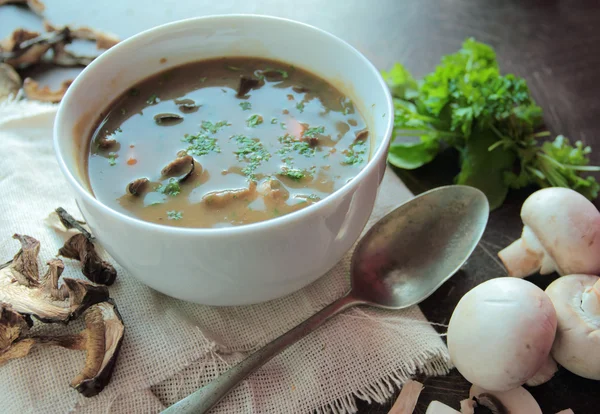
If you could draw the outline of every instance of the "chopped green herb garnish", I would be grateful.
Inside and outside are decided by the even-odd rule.
[[[286,127],[286,123],[282,122],[280,124],[281,129],[285,130],[287,129]]]
[[[110,166],[112,166],[116,165],[116,161],[117,155],[114,153],[110,153],[108,158],[108,162]]]
[[[354,106],[351,100],[348,99],[344,97],[341,103],[343,108],[343,114],[346,115],[352,114],[356,111],[354,111]]]
[[[296,109],[297,109],[302,113],[304,110],[304,103],[302,102],[298,102],[296,105]]]
[[[249,127],[255,127],[263,123],[263,117],[259,115],[256,114],[249,117],[246,122]]]
[[[342,163],[346,165],[354,165],[362,163],[364,160],[363,155],[365,155],[367,151],[367,147],[366,142],[362,141],[357,141],[350,145],[348,149],[343,151],[345,158]]]
[[[242,169],[242,173],[252,180],[256,179],[255,171],[262,163],[262,162],[270,159],[271,155],[265,148],[258,138],[252,138],[242,135],[234,135],[229,139],[235,139],[239,148],[235,153],[239,161],[244,161],[248,164]]]
[[[202,83],[204,83],[207,79],[207,77],[202,77],[198,80]]]
[[[277,118],[272,118],[271,120],[271,124],[277,124],[278,122]]]
[[[129,96],[136,97],[134,96],[139,96],[140,92],[141,91],[137,88],[131,88],[129,91]]]
[[[314,127],[308,128],[303,132],[303,136],[309,138],[316,138],[318,134],[319,135],[323,135],[325,131],[325,130],[324,126],[320,126],[318,127]]]
[[[156,104],[156,103],[160,102],[160,100],[156,94],[152,94],[147,100],[146,103],[152,105]]]
[[[115,132],[122,133],[123,132],[121,128],[119,126],[116,130],[115,128]]]
[[[305,141],[299,141],[294,139],[294,137],[289,134],[282,135],[278,139],[282,146],[277,152],[280,155],[285,155],[292,151],[295,151],[302,155],[307,157],[311,157],[315,155],[316,148],[310,146],[309,142]]]
[[[244,110],[251,110],[252,106],[250,102],[248,101],[243,101],[239,103],[239,106]]]
[[[315,201],[319,201],[320,199],[321,198],[317,195],[313,193],[308,196],[309,201],[310,200]]]
[[[202,129],[212,134],[216,134],[219,130],[225,127],[231,125],[226,121],[219,121],[215,123],[214,123],[210,121],[202,121],[201,126]]]
[[[167,215],[168,219],[173,220],[181,220],[183,215],[183,213],[179,211],[170,210],[172,211],[167,211]]]
[[[196,135],[187,135],[182,140],[191,144],[186,150],[187,154],[199,156],[206,155],[211,152],[221,153],[220,148],[217,143],[217,139],[210,137],[204,133],[200,133]]]
[[[168,183],[165,185],[160,184],[155,190],[163,194],[173,196],[177,196],[181,191],[180,185],[178,180],[175,178],[170,178]]]
[[[273,213],[274,216],[279,216],[281,214],[279,210],[276,208],[274,208]]]
[[[306,171],[300,169],[294,168],[285,167],[281,167],[281,171],[279,175],[285,176],[295,180],[299,180],[303,179],[306,175]]]

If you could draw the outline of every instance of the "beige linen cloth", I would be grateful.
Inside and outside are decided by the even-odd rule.
[[[110,291],[124,319],[126,330],[121,352],[111,383],[95,398],[84,398],[68,386],[83,365],[85,353],[57,348],[35,348],[28,357],[10,361],[0,368],[0,405],[2,413],[155,413],[194,391],[252,352],[342,295],[348,288],[349,253],[334,269],[311,285],[289,296],[263,304],[241,307],[209,307],[176,300],[156,292],[136,280],[117,264],[118,279]],[[356,308],[339,316],[274,359],[241,384],[214,409],[213,413],[351,413],[356,411],[356,399],[383,402],[413,374],[443,375],[449,371],[450,363],[446,346],[416,306],[399,313]],[[56,107],[29,102],[11,102],[0,105],[0,262],[9,261],[20,246],[11,237],[13,233],[27,234],[41,240],[40,269],[45,273],[46,261],[55,255],[63,240],[43,222],[50,212],[60,206],[80,217],[71,192],[56,163],[52,145],[52,129]],[[370,223],[411,197],[410,193],[390,170],[386,175]],[[76,320],[65,326],[35,324],[36,328],[61,333],[76,332],[82,329],[82,320]],[[79,262],[66,260],[65,277],[81,277]]]

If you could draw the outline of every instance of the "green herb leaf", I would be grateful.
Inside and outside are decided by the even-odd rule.
[[[432,161],[443,144],[456,148],[461,155],[461,172],[456,178],[458,183],[476,186],[485,192],[493,209],[503,202],[509,187],[518,188],[533,184],[543,187],[558,186],[572,188],[590,198],[596,198],[600,186],[593,177],[581,177],[584,171],[596,171],[600,168],[588,165],[589,148],[578,142],[573,147],[566,138],[559,136],[552,142],[540,142],[540,138],[548,136],[548,132],[538,132],[542,124],[542,109],[535,104],[524,79],[511,74],[501,75],[494,50],[486,45],[467,38],[458,52],[444,57],[434,71],[418,83],[401,64],[394,65],[390,71],[381,73],[392,91],[394,99],[394,122],[393,141],[388,156],[390,163],[401,168],[414,169]],[[406,143],[401,137],[419,137],[417,142]],[[347,156],[348,162],[357,158],[351,148]],[[521,168],[515,172],[515,165]]]
[[[300,180],[306,177],[307,173],[303,170],[296,168],[291,168],[283,166],[282,168],[281,166],[281,171],[278,175],[285,176],[294,180]]]
[[[391,145],[388,154],[388,161],[393,165],[397,167],[410,170],[418,168],[430,162],[435,157],[439,150],[439,141],[423,139],[418,142],[397,142]]]
[[[178,180],[175,178],[170,178],[167,184],[165,185],[160,184],[155,190],[163,194],[171,196],[177,196],[181,191],[180,185]]]
[[[244,110],[251,110],[252,106],[250,102],[248,101],[243,101],[239,103],[239,106]]]
[[[206,155],[212,152],[218,153],[222,152],[217,142],[217,139],[211,137],[204,133],[200,133],[196,135],[186,135],[183,139],[184,142],[188,142],[190,145],[187,147],[186,152],[191,155],[201,156]]]
[[[296,105],[296,109],[297,109],[302,113],[304,110],[304,103],[302,102],[298,102]]]
[[[409,72],[399,63],[395,63],[393,67],[388,71],[382,71],[381,73],[384,80],[385,80],[394,96],[401,99],[409,99],[418,96],[418,88],[417,83]]]
[[[229,139],[235,139],[238,149],[235,153],[239,161],[244,161],[247,165],[242,169],[242,173],[252,180],[257,179],[256,172],[257,168],[265,161],[268,161],[271,157],[271,155],[257,138],[250,138],[244,135],[234,135]]]
[[[168,219],[173,220],[181,220],[183,216],[183,213],[179,211],[171,210],[172,211],[167,211],[167,215]]]
[[[214,123],[210,121],[203,120],[201,124],[201,129],[211,134],[215,134],[219,131],[226,126],[230,126],[232,124],[230,124],[226,121],[219,121],[215,123]]]
[[[294,151],[306,157],[310,157],[314,156],[316,152],[316,148],[310,146],[309,142],[305,141],[300,141],[296,140],[293,136],[289,134],[284,135],[279,137],[278,140],[283,146],[276,152],[280,155],[285,155],[293,151]]]
[[[259,115],[256,114],[249,117],[246,122],[248,127],[255,127],[263,123],[263,117]]]
[[[161,101],[160,100],[156,94],[153,94],[147,99],[146,103],[150,105],[152,105],[156,104]]]
[[[108,158],[108,162],[110,166],[112,166],[116,165],[116,161],[117,155],[114,153],[110,153]]]
[[[505,174],[512,169],[516,158],[514,153],[501,148],[497,148],[490,152],[488,148],[497,140],[491,131],[479,134],[468,141],[460,153],[461,157],[461,170],[456,179],[457,184],[473,186],[479,189],[486,194],[491,210],[499,207],[504,201],[508,192],[509,187],[505,179]]]
[[[316,127],[312,127],[308,128],[303,132],[303,136],[307,138],[314,138],[325,133],[325,127],[323,126],[320,126]]]
[[[278,121],[277,118],[272,118],[271,120],[271,124],[277,124]]]
[[[352,143],[348,149],[343,151],[345,157],[342,163],[346,165],[353,165],[360,164],[364,162],[364,156],[367,152],[368,147],[366,142],[362,141],[358,141],[353,143]]]

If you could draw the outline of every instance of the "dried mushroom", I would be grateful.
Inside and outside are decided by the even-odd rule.
[[[21,78],[14,68],[8,64],[0,63],[0,101],[13,97],[17,96],[22,84]]]
[[[241,76],[240,79],[237,92],[237,97],[244,97],[250,90],[255,88],[259,86],[261,83],[258,79],[251,78],[246,76]]]
[[[39,0],[0,0],[0,6],[8,4],[24,4],[28,6],[32,11],[41,16],[45,10],[45,5]]]
[[[356,133],[354,142],[364,142],[368,137],[369,133],[367,129],[365,129]]]
[[[172,113],[160,113],[156,115],[155,114],[154,119],[157,125],[166,126],[170,126],[175,125],[182,122],[184,119],[184,117],[180,115]]]
[[[108,49],[120,41],[116,37],[87,27],[73,28],[67,26],[56,28],[44,20],[45,33],[41,33],[18,28],[6,38],[0,41],[0,62],[11,66],[18,71],[35,65],[51,63],[48,67],[57,66],[86,66],[98,56],[81,56],[67,49],[67,45],[78,39],[95,41],[97,49]],[[22,84],[26,97],[30,99],[55,103],[60,101],[72,81],[65,81],[58,90],[53,91],[48,87],[40,88],[37,82],[27,78],[23,84],[18,76],[11,74],[10,78],[3,74],[5,70],[0,69],[0,100],[15,93],[15,87],[18,92]],[[39,14],[43,13],[44,5],[36,0],[28,0],[27,3],[32,10]],[[25,1],[11,0],[0,0],[0,5],[11,3],[25,3]],[[18,81],[18,87],[14,86]]]
[[[38,82],[37,82],[30,78],[26,78],[24,82],[23,87],[25,94],[27,98],[44,102],[56,103],[61,101],[68,88],[71,84],[73,80],[69,80],[62,82],[60,88],[57,90],[51,90],[48,85],[40,89]]]
[[[44,55],[51,49],[53,45],[61,43],[69,43],[71,40],[69,31],[65,30],[57,32],[40,34],[39,32],[34,32],[23,29],[18,29],[6,38],[0,41],[0,61],[9,64],[17,69],[42,62]]]
[[[44,322],[61,322],[65,323],[81,315],[87,308],[96,303],[107,300],[108,296],[107,287],[94,285],[82,280],[67,278],[62,278],[63,284],[59,289],[58,283],[63,267],[62,261],[55,259],[48,262],[49,268],[45,276],[39,279],[37,260],[40,246],[37,240],[29,236],[16,235],[12,236],[21,242],[22,246],[12,261],[0,266],[0,301],[11,305],[14,310],[22,314],[31,315]]]
[[[130,195],[137,196],[141,195],[147,188],[147,186],[149,182],[148,178],[138,178],[127,185],[127,191]]]
[[[84,369],[71,381],[71,386],[86,397],[91,397],[96,395],[109,383],[121,347],[124,333],[124,324],[115,304],[111,300],[95,305],[86,311],[85,316],[86,330],[80,334],[87,354]]]
[[[178,105],[178,108],[181,112],[188,113],[196,112],[199,109],[200,105],[198,105],[191,99],[186,98],[184,99],[176,99],[174,103]]]
[[[206,203],[206,205],[216,208],[220,208],[236,200],[246,200],[255,195],[257,186],[256,181],[251,181],[248,188],[243,188],[228,190],[222,190],[210,192],[206,194],[202,197],[202,201]]]
[[[62,226],[67,230],[74,229],[79,232],[83,234],[88,240],[93,241],[95,238],[84,225],[87,223],[77,220],[72,216],[64,209],[62,207],[58,207],[53,214],[55,214]],[[63,229],[57,228],[58,231]]]
[[[34,341],[26,337],[32,322],[11,308],[9,304],[0,303],[0,366],[11,359],[24,357],[28,354],[34,344]]]
[[[59,249],[58,255],[68,258],[78,260],[82,263],[82,272],[91,282],[107,285],[112,285],[116,279],[117,273],[114,267],[108,262],[101,259],[96,251],[94,244],[83,234],[76,234],[66,241],[63,247]]]
[[[34,345],[47,345],[59,346],[69,349],[86,351],[86,356],[84,368],[71,382],[71,386],[86,397],[96,396],[110,381],[123,339],[124,327],[122,319],[114,303],[109,300],[94,305],[87,310],[84,315],[86,327],[80,334],[55,336],[49,335],[29,335],[30,326],[27,319],[8,305],[0,303],[0,366],[11,359],[24,357],[28,354]]]
[[[299,93],[309,93],[310,91],[310,89],[306,87],[302,86],[293,86],[292,89],[294,92]]]
[[[119,43],[119,39],[116,36],[84,26],[77,28],[70,28],[67,26],[60,28],[55,27],[45,20],[44,27],[47,32],[56,32],[64,30],[69,30],[72,39],[76,39],[94,41],[96,42],[96,48],[106,50],[114,46]]]
[[[170,163],[161,170],[161,175],[167,177],[175,175],[179,175],[184,174],[178,180],[179,182],[183,182],[189,178],[194,172],[196,168],[196,163],[193,157],[189,155],[185,155],[176,159]],[[199,173],[203,172],[202,171],[202,166],[198,164]]]

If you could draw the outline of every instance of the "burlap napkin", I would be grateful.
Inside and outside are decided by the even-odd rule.
[[[215,308],[178,301],[153,291],[131,277],[119,265],[117,282],[110,290],[127,325],[124,343],[112,381],[97,397],[86,399],[68,386],[83,365],[85,353],[57,348],[37,348],[26,358],[9,362],[0,368],[0,406],[3,413],[45,413],[78,412],[145,413],[156,412],[192,392],[244,357],[342,295],[348,288],[349,254],[338,266],[313,284],[285,298],[254,306]],[[408,378],[419,371],[431,375],[441,375],[449,371],[450,361],[445,345],[416,306],[400,313],[365,309],[350,310],[277,357],[243,383],[214,409],[214,413],[299,413],[320,412],[347,413],[356,411],[356,398],[383,403]],[[26,102],[0,104],[0,263],[9,260],[20,246],[11,237],[13,233],[29,234],[41,241],[40,265],[45,272],[45,262],[56,254],[63,240],[43,221],[58,205],[78,215],[71,191],[57,167],[52,149],[52,127],[56,107]],[[371,223],[412,196],[391,171],[386,174]],[[65,277],[81,277],[79,262],[66,260]],[[77,332],[83,327],[78,319],[67,326],[50,326],[54,332]],[[35,329],[49,329],[37,323]]]

